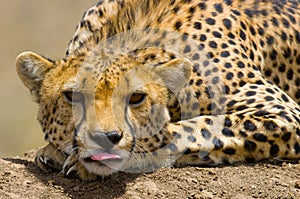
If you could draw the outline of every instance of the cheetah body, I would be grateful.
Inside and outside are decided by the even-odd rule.
[[[30,52],[22,53],[16,60],[17,71],[21,79],[31,92],[39,106],[38,119],[49,144],[38,151],[36,162],[45,171],[56,169],[67,175],[75,174],[82,179],[94,179],[97,175],[106,176],[118,170],[124,171],[143,172],[154,170],[160,167],[175,165],[207,165],[227,163],[256,161],[264,159],[296,159],[300,157],[300,66],[300,4],[295,0],[278,0],[268,1],[252,0],[245,2],[241,0],[167,0],[163,1],[149,0],[104,0],[99,2],[85,13],[69,45],[66,56],[63,60],[53,61]]]

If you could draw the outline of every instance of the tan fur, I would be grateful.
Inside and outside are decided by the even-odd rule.
[[[74,174],[85,180],[95,179],[97,175],[106,176],[120,170],[130,172],[145,172],[172,165],[194,165],[257,161],[263,159],[298,159],[300,155],[300,107],[300,77],[299,73],[300,57],[298,50],[300,46],[300,5],[295,1],[266,1],[214,0],[210,1],[182,0],[117,0],[113,1],[103,0],[88,10],[79,24],[67,50],[67,55],[64,59],[53,62],[31,52],[21,54],[17,59],[16,66],[20,78],[32,93],[39,105],[38,119],[49,145],[39,151],[36,159],[37,163],[43,170],[60,169],[66,175]],[[91,158],[105,153],[121,157],[97,162]],[[62,155],[51,153],[56,150]]]

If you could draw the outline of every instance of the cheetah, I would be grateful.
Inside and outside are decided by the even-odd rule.
[[[131,172],[150,172],[162,167],[196,165],[212,165],[259,161],[265,159],[300,159],[300,67],[300,27],[300,6],[298,1],[292,0],[209,0],[101,0],[87,11],[78,25],[64,58],[54,61],[32,52],[22,52],[16,60],[16,70],[23,83],[30,91],[34,101],[39,104],[38,119],[43,131],[45,140],[50,143],[38,151],[35,160],[38,166],[46,172],[57,170],[68,176],[76,176],[83,180],[91,180],[110,175],[118,171]]]

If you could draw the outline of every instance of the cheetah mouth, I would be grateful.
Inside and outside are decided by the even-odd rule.
[[[127,161],[130,154],[126,151],[120,150],[105,151],[97,149],[88,149],[84,151],[79,155],[80,160],[85,168],[91,173],[95,173],[99,175],[106,176],[117,171],[123,170],[126,166]]]
[[[105,166],[111,162],[121,162],[122,160],[121,156],[117,154],[105,153],[97,153],[99,154],[94,154],[90,156],[83,159],[85,163],[95,163],[99,166]]]
[[[87,162],[95,162],[99,161],[112,160],[121,160],[121,156],[116,154],[104,153],[97,153],[99,154],[95,154],[88,157],[84,159]]]

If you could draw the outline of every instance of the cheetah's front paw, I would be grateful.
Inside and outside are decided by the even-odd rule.
[[[80,178],[80,179],[85,181],[89,181],[97,179],[97,175],[91,173],[87,171],[87,170],[78,159],[76,155],[72,153],[66,160],[63,166],[62,172],[65,176],[70,177]]]
[[[63,165],[66,159],[66,157],[65,153],[56,148],[53,144],[49,144],[40,149],[38,151],[35,158],[35,163],[45,172],[60,171],[63,167]]]

